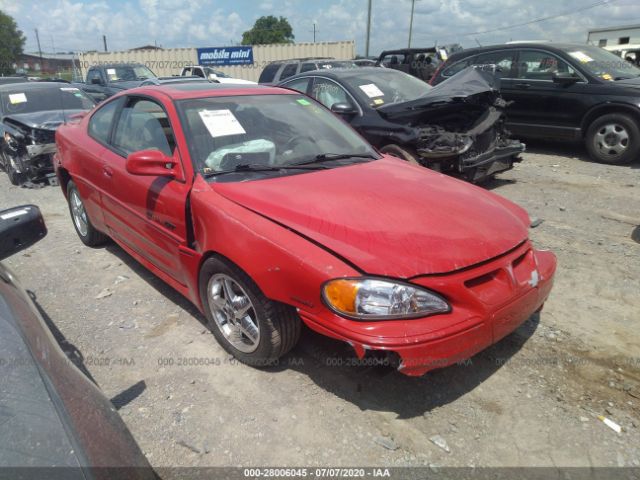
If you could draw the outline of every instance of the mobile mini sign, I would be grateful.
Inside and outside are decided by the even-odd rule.
[[[251,46],[244,46],[240,47],[217,47],[201,48],[197,49],[198,61],[200,65],[218,66],[229,65],[242,65],[253,64],[253,51]]]

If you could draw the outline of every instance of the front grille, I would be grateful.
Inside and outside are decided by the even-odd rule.
[[[47,144],[55,142],[55,131],[50,130],[46,130],[34,129],[32,132],[32,137],[35,144]]]

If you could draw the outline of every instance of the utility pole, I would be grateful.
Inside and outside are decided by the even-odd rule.
[[[41,45],[40,43],[38,30],[36,27],[35,32],[35,33],[37,41],[39,55],[40,61],[40,69],[42,72],[43,68],[43,58],[42,54]]]
[[[101,36],[103,37],[103,41],[104,49],[105,52],[108,52],[107,43],[106,35]]]
[[[313,31],[312,29],[313,35],[313,43],[316,43],[316,33],[320,31],[316,29],[316,22],[313,22]]]
[[[372,4],[372,0],[368,0],[368,8],[367,25],[366,38],[365,57],[369,57],[370,38],[371,22]]]
[[[413,20],[414,16],[415,0],[412,0],[411,13],[410,20],[409,31],[408,48],[411,48],[412,32]]]

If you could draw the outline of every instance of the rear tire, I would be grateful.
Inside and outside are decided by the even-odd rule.
[[[98,231],[92,224],[87,213],[82,199],[75,183],[71,179],[67,186],[67,198],[72,221],[75,229],[82,242],[86,245],[92,247],[100,245],[108,239],[106,235]]]
[[[585,137],[585,145],[591,157],[597,162],[618,165],[628,164],[638,158],[640,151],[640,128],[633,118],[625,114],[614,113],[601,116],[591,123]]]
[[[383,153],[388,154],[406,161],[414,165],[423,166],[418,160],[418,156],[416,152],[411,149],[399,146],[395,144],[384,145],[380,150]]]
[[[256,367],[267,367],[277,364],[278,359],[292,349],[298,341],[301,330],[301,321],[294,309],[287,305],[268,299],[249,276],[232,263],[219,257],[209,257],[202,266],[199,277],[199,289],[204,311],[208,322],[208,327],[222,347],[241,362]]]

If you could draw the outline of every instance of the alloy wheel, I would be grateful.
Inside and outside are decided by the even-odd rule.
[[[74,189],[71,194],[70,202],[73,220],[76,227],[81,236],[83,237],[87,236],[88,232],[88,220],[85,208],[79,195],[76,189]]]
[[[257,349],[260,341],[260,331],[256,311],[250,298],[245,290],[230,276],[223,274],[214,274],[208,282],[207,293],[209,306],[217,326],[227,341],[235,348],[244,353],[252,353]]]
[[[614,157],[622,155],[628,149],[630,138],[627,129],[621,125],[616,123],[604,124],[599,128],[594,137],[594,145],[596,149],[604,155]]]

